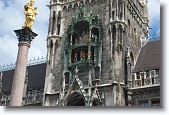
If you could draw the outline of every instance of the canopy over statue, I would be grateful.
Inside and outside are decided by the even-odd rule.
[[[33,7],[35,8],[31,7],[34,5],[34,0],[30,0],[30,2],[24,6],[25,12],[25,22],[23,26],[22,27],[22,28],[29,27],[32,31],[32,25],[34,21],[37,14],[36,9],[37,11],[37,7]]]

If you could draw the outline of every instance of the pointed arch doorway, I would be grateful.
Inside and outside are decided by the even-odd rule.
[[[81,94],[77,92],[74,92],[68,96],[67,102],[67,106],[85,106],[85,101],[82,95]]]

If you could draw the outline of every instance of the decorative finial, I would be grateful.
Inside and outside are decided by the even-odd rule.
[[[30,0],[30,2],[24,6],[25,12],[25,22],[23,26],[22,27],[22,28],[26,28],[26,27],[30,28],[31,31],[32,29],[32,25],[34,21],[37,14],[36,9],[37,11],[37,7],[33,7],[35,8],[31,7],[34,5],[34,0]]]

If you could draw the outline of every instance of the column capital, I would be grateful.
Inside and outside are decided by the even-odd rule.
[[[18,37],[19,42],[29,42],[27,43],[31,44],[31,41],[39,34],[37,34],[32,31],[27,27],[26,28],[18,30],[14,30],[14,32],[15,32],[17,37]]]

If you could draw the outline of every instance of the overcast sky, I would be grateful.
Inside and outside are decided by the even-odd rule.
[[[13,63],[16,61],[17,52],[18,48],[18,41],[16,36],[14,32],[15,29],[20,29],[24,23],[24,11],[23,6],[30,0],[0,0],[0,65],[8,64]],[[49,12],[49,8],[45,6],[48,5],[50,0],[35,0],[35,6],[39,7],[38,8],[37,10],[38,14],[33,25],[33,31],[37,33],[38,35],[33,41],[29,50],[29,55],[28,59],[38,58],[39,57],[46,56],[47,52],[46,51],[46,41],[48,29]],[[160,31],[160,0],[148,0],[149,10],[150,24],[151,29],[152,27],[151,33],[159,33]]]

